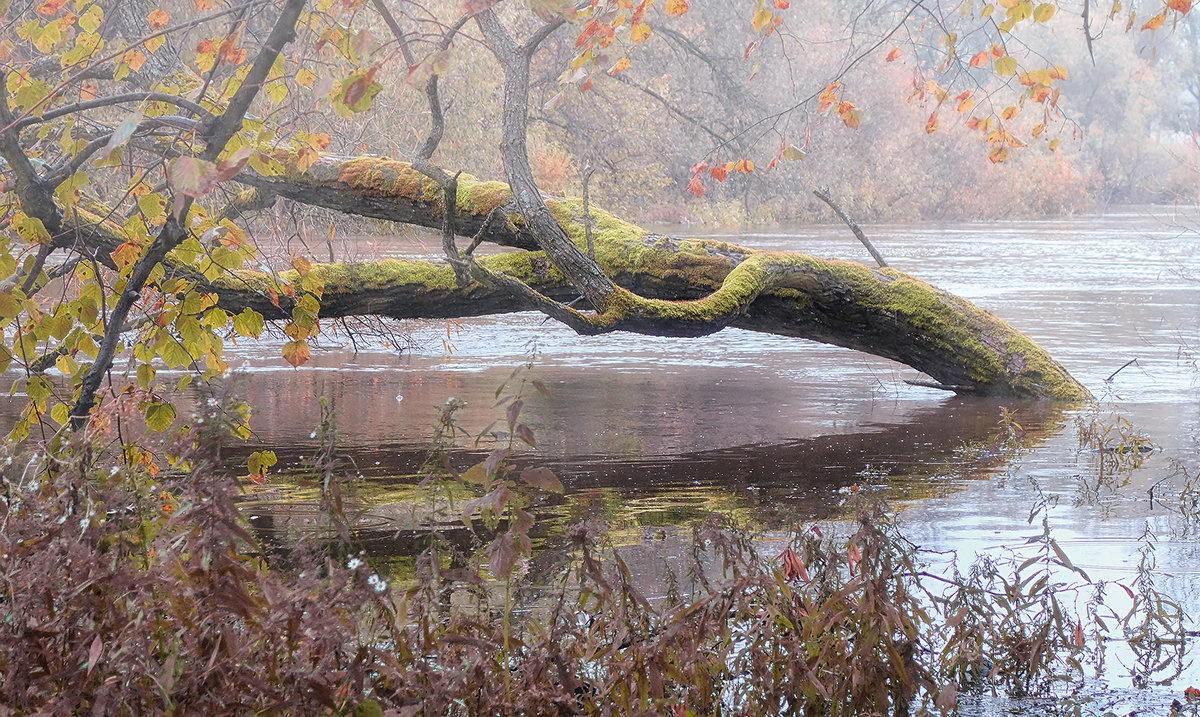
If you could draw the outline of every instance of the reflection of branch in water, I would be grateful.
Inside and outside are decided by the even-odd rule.
[[[605,456],[579,456],[549,461],[528,457],[517,459],[518,464],[549,464],[568,490],[536,507],[535,538],[543,542],[529,569],[551,576],[568,549],[558,539],[561,523],[592,518],[605,520],[620,534],[637,541],[642,524],[686,526],[712,512],[743,513],[752,525],[765,530],[786,530],[803,521],[839,517],[838,490],[864,481],[864,474],[891,485],[895,501],[920,501],[946,490],[946,481],[935,477],[951,475],[963,480],[985,474],[1010,459],[1013,450],[1024,450],[1043,441],[1059,426],[1062,409],[1049,404],[1032,404],[1022,410],[1023,435],[1014,443],[1009,431],[998,422],[999,406],[987,401],[951,400],[937,407],[915,413],[910,422],[877,426],[863,432],[815,437],[769,445],[753,445],[626,461]],[[412,522],[412,493],[425,452],[413,446],[363,446],[350,448],[359,466],[380,465],[369,480],[370,523],[359,524],[356,535],[369,553],[380,556],[414,555],[425,547],[429,528]],[[283,534],[310,506],[292,503],[254,503],[255,527],[264,536]],[[446,537],[465,550],[486,536],[462,526],[438,526]],[[292,464],[304,447],[277,448],[281,465]],[[482,459],[482,454],[456,454],[455,464],[467,465]]]

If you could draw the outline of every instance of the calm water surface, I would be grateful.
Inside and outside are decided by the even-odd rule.
[[[1080,449],[1076,421],[1089,418],[1086,411],[1016,403],[1006,404],[1024,431],[1021,450],[1006,446],[1000,404],[903,384],[920,374],[901,365],[848,350],[734,329],[701,339],[664,339],[627,335],[581,337],[534,314],[409,325],[419,347],[399,355],[376,344],[352,353],[335,345],[295,371],[278,358],[278,342],[241,343],[229,361],[247,369],[242,393],[257,410],[253,423],[261,439],[293,467],[314,450],[319,395],[334,401],[344,450],[364,474],[362,539],[377,556],[412,552],[421,530],[412,523],[416,476],[438,407],[454,396],[467,400],[462,423],[477,432],[501,414],[490,408],[496,388],[537,350],[530,376],[550,387],[552,400],[528,389],[523,417],[539,440],[524,458],[553,467],[567,488],[561,500],[542,508],[539,532],[551,543],[558,526],[583,517],[608,519],[631,564],[653,584],[656,566],[682,557],[681,527],[716,509],[773,535],[809,521],[837,519],[848,485],[872,485],[900,506],[907,536],[925,548],[956,551],[968,564],[975,554],[1000,554],[1040,528],[1027,523],[1031,508],[1044,497],[1059,544],[1094,578],[1131,582],[1145,529],[1154,532],[1159,587],[1175,595],[1193,615],[1200,613],[1200,539],[1189,536],[1178,503],[1185,476],[1200,471],[1200,377],[1190,352],[1200,352],[1200,212],[1134,208],[1114,213],[1049,221],[871,226],[868,233],[893,266],[980,304],[1034,338],[1105,402],[1102,417],[1114,410],[1157,447],[1137,469],[1101,481],[1096,470],[1102,456]],[[669,227],[662,233],[719,238],[751,246],[870,261],[843,226],[732,231]],[[311,518],[310,491],[283,480],[247,500],[260,531],[285,535]],[[1200,679],[1190,667],[1175,687],[1121,696],[1132,683],[1118,648],[1104,676],[1117,699],[1155,705]],[[395,256],[436,256],[436,245],[389,245],[378,238],[371,250]],[[1107,382],[1106,378],[1132,358],[1138,360]]]

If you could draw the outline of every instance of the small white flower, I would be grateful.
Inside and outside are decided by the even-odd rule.
[[[86,530],[90,525],[90,517],[85,517],[80,520],[80,530]]]
[[[355,570],[360,567],[363,563],[360,559],[356,557],[348,561],[347,565],[347,569],[351,570]]]
[[[212,407],[216,407],[218,405],[218,401],[214,398],[208,398],[206,402],[208,406]]]
[[[387,588],[387,583],[376,574],[372,574],[368,579],[368,584],[377,592],[384,592]]]

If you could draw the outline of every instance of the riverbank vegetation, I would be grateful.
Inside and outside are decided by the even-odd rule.
[[[455,450],[457,401],[447,404],[436,427],[421,489],[430,505],[427,544],[406,573],[391,574],[359,552],[345,506],[355,480],[337,454],[332,414],[328,413],[310,475],[321,487],[320,518],[313,529],[282,545],[261,542],[236,504],[241,476],[219,457],[239,429],[239,404],[216,397],[165,447],[176,467],[158,472],[140,455],[107,453],[97,432],[63,437],[45,454],[11,451],[0,464],[0,606],[0,705],[18,714],[47,712],[188,713],[192,711],[369,715],[622,714],[835,715],[949,713],[983,695],[1040,696],[1042,706],[1086,712],[1093,693],[1080,687],[1117,641],[1135,653],[1143,680],[1171,681],[1190,639],[1179,604],[1155,587],[1152,538],[1146,541],[1136,579],[1126,584],[1093,581],[1056,541],[1045,504],[1031,506],[1027,545],[965,565],[908,542],[896,514],[866,488],[851,490],[840,521],[797,526],[791,536],[754,536],[718,514],[692,525],[690,565],[669,573],[663,594],[646,594],[599,521],[566,528],[548,580],[534,580],[529,570],[537,504],[563,487],[547,468],[513,466],[516,446],[537,441],[521,418],[523,380],[496,402],[503,416],[478,439],[494,443],[483,462],[463,467]],[[1139,440],[1120,427],[1111,433],[1092,422],[1079,433],[1111,471],[1129,470]],[[1020,426],[1008,418],[1010,460],[1021,458]],[[467,524],[471,539],[446,539],[455,521]]]

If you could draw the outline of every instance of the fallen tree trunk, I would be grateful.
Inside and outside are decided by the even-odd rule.
[[[1090,398],[1089,392],[1034,342],[985,310],[899,271],[796,253],[764,252],[719,241],[673,238],[653,233],[591,207],[595,259],[608,277],[630,297],[627,314],[611,311],[578,329],[591,334],[615,329],[667,336],[698,336],[729,326],[832,344],[892,359],[921,371],[947,387],[979,395],[1075,401]],[[468,317],[536,309],[538,304],[497,284],[460,284],[449,264],[388,259],[367,263],[313,264],[309,271],[319,279],[321,318],[374,315],[403,319]],[[245,172],[237,178],[265,192],[352,214],[430,227],[440,227],[444,213],[439,186],[403,162],[373,158],[324,158],[302,172],[282,153],[283,173],[270,177]],[[534,243],[522,233],[520,215],[513,211],[507,185],[461,177],[458,188],[453,231],[505,246],[524,248]],[[289,319],[294,300],[274,290],[278,283],[302,284],[295,269],[276,276],[251,271],[234,271],[210,281],[176,262],[172,271],[185,273],[219,296],[219,306],[232,313],[250,307],[270,319]],[[516,251],[477,259],[479,266],[498,275],[517,279],[547,301],[570,302],[579,296],[560,271],[539,251]],[[546,204],[567,235],[581,247],[586,242],[581,200],[547,197]],[[95,242],[112,251],[121,237],[90,223]],[[652,317],[637,313],[646,305],[653,306]]]
[[[718,241],[676,239],[655,234],[591,208],[596,262],[615,283],[640,297],[667,302],[650,321],[629,320],[621,329],[661,335],[700,335],[727,325],[837,345],[893,359],[925,373],[941,383],[988,395],[1079,400],[1091,395],[1040,347],[1006,323],[974,305],[891,268],[875,269],[854,262],[823,259],[803,254],[762,252]],[[373,314],[398,318],[460,317],[530,310],[532,303],[501,288],[479,284],[458,286],[452,267],[425,262],[388,260],[365,264],[325,264],[312,267],[324,282],[321,317]],[[324,158],[301,173],[287,155],[278,156],[286,170],[274,178],[245,172],[238,179],[274,194],[344,212],[431,227],[440,227],[444,211],[439,186],[403,162],[373,158]],[[463,177],[458,184],[454,231],[465,236],[482,232],[481,240],[527,249],[534,243],[524,236],[506,185]],[[478,262],[492,271],[518,279],[549,298],[567,302],[578,295],[540,252],[527,251],[482,258]],[[226,308],[253,307],[269,317],[285,317],[290,306],[274,307],[254,273],[240,272],[235,278],[222,280],[216,290]],[[583,206],[577,199],[545,199],[557,222],[578,245],[584,246]],[[503,214],[507,221],[486,221],[493,211]],[[723,324],[720,317],[731,311],[737,314]]]

